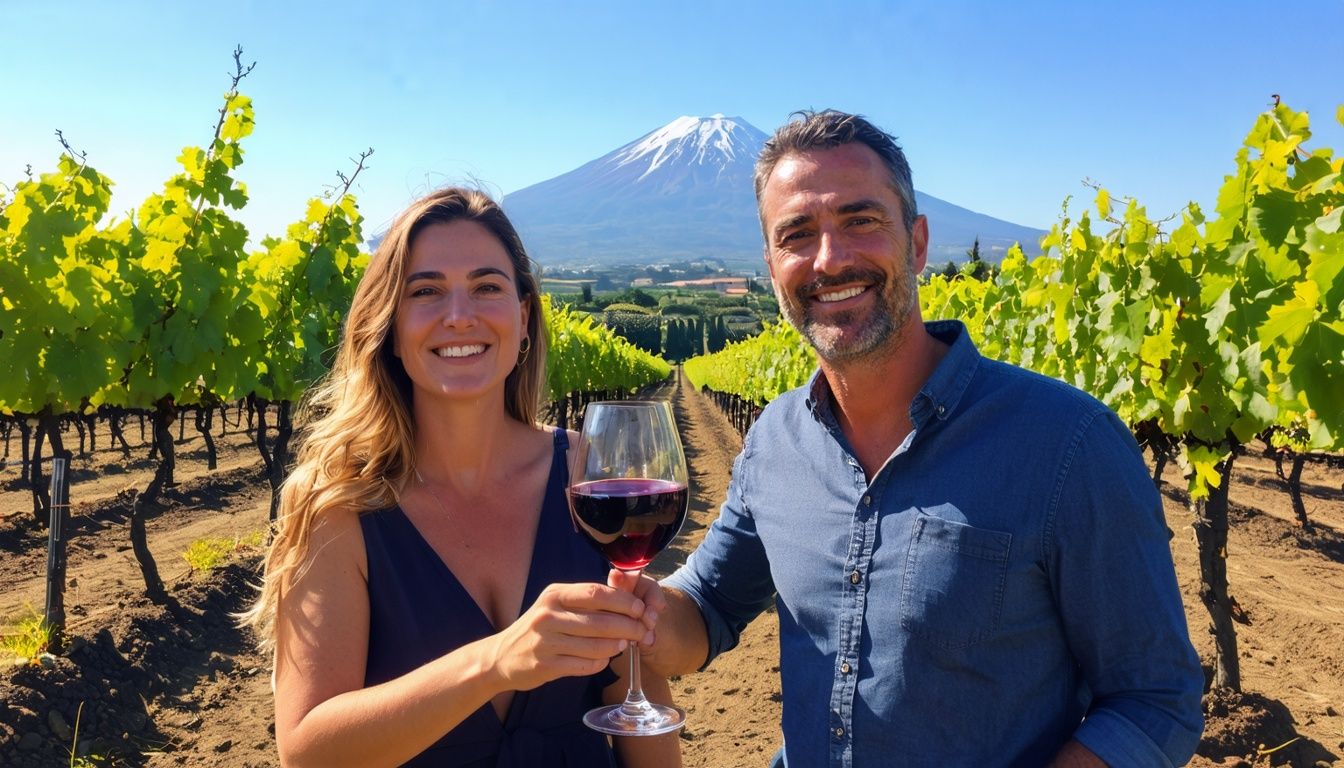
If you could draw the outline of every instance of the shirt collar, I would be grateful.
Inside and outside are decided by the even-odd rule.
[[[933,417],[944,421],[953,414],[978,367],[981,357],[962,322],[955,320],[941,320],[924,323],[927,332],[950,347],[948,351],[914,399],[910,408],[911,421],[917,431]],[[806,404],[815,419],[824,424],[833,423],[835,419],[831,411],[831,395],[829,385],[819,367],[808,381]]]

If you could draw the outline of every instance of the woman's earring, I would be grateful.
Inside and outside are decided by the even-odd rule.
[[[517,365],[520,366],[526,361],[532,345],[530,337],[524,337],[520,343],[519,355]]]

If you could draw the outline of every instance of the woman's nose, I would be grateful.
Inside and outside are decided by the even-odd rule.
[[[445,295],[443,313],[441,322],[446,327],[469,327],[475,324],[475,312],[470,298],[465,291],[452,290]]]

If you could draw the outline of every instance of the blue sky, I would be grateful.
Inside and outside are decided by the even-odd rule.
[[[355,190],[371,229],[380,229],[406,202],[436,186],[473,179],[501,195],[566,172],[683,115],[725,113],[770,132],[795,109],[832,107],[861,113],[900,138],[911,160],[917,189],[976,211],[1042,229],[1056,220],[1065,195],[1090,205],[1087,177],[1163,216],[1192,199],[1209,206],[1240,142],[1274,92],[1312,116],[1316,144],[1344,151],[1344,132],[1333,116],[1344,95],[1344,0],[1269,5],[1262,2],[1116,3],[842,2],[437,2],[433,3],[235,2],[230,4],[0,0],[3,100],[0,110],[0,183],[17,182],[25,165],[50,171],[58,158],[57,128],[117,185],[114,211],[129,211],[173,173],[180,148],[208,141],[237,43],[257,66],[240,88],[254,99],[257,121],[240,173],[252,200],[239,216],[255,238],[281,232],[357,153],[370,146],[376,151]]]

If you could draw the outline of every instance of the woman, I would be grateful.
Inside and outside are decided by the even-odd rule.
[[[334,369],[308,400],[310,428],[282,497],[280,518],[260,599],[246,618],[275,649],[276,737],[284,766],[605,766],[663,766],[680,764],[677,735],[617,739],[615,747],[579,720],[590,707],[623,700],[625,663],[611,660],[634,642],[651,643],[658,610],[666,606],[655,583],[613,572],[571,529],[564,494],[572,434],[538,427],[534,420],[544,380],[546,342],[538,286],[518,236],[499,206],[479,191],[449,187],[415,202],[392,226],[356,290]],[[666,681],[654,678],[653,692],[668,697]]]

